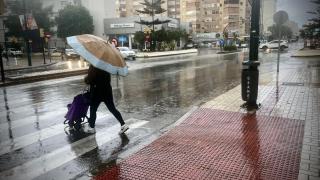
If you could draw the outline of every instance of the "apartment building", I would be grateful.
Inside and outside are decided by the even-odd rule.
[[[222,0],[181,0],[180,9],[181,15],[180,13],[181,21],[184,22],[191,22],[192,26],[192,30],[194,33],[213,32],[217,32],[221,30],[222,14],[222,5],[221,1],[224,1]]]
[[[245,35],[249,33],[250,23],[249,21],[251,9],[248,0],[181,0],[180,9],[182,22],[192,22],[192,29],[194,33],[202,33],[217,32],[221,32],[225,30],[229,32],[234,32],[240,35]]]
[[[167,0],[167,13],[168,17],[173,18],[180,19],[180,1],[182,0]]]
[[[223,22],[222,27],[223,27],[222,31],[226,31],[230,33],[235,33],[239,35],[245,35],[249,34],[250,28],[250,27],[251,6],[248,0],[224,0],[223,5]]]
[[[115,0],[116,7],[115,8],[116,13],[116,17],[128,17],[140,15],[138,16],[143,17],[147,17],[150,15],[140,13],[140,14],[135,10],[143,10],[144,6],[145,7],[142,3],[145,1],[143,0]],[[167,2],[171,0],[162,0],[164,3],[160,6],[166,10],[168,9],[168,4]],[[156,16],[158,16],[167,17],[168,13],[168,11]],[[149,0],[150,3],[157,1],[155,0]],[[172,0],[170,1],[175,1],[173,0]],[[172,4],[171,2],[170,4]]]

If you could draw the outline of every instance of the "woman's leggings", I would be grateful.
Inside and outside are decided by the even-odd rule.
[[[121,114],[116,108],[113,101],[112,87],[109,87],[107,91],[105,90],[104,89],[103,93],[99,93],[95,90],[92,91],[90,106],[90,117],[88,121],[90,126],[90,127],[94,128],[95,127],[96,115],[97,110],[101,102],[104,102],[108,109],[115,117],[119,122],[121,125],[121,126],[125,124]]]

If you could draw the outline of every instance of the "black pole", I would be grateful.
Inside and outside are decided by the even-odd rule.
[[[251,23],[250,42],[249,61],[258,61],[259,40],[260,26],[260,0],[253,0],[252,3],[252,10]]]
[[[24,12],[24,24],[25,40],[27,48],[28,65],[28,66],[32,66],[31,55],[30,48],[30,44],[29,40],[27,36],[28,36],[27,33],[28,35],[27,23],[26,10],[27,12],[25,0],[23,0]]]
[[[242,80],[242,99],[247,102],[245,103],[248,111],[254,111],[258,109],[257,101],[258,91],[258,86],[259,72],[258,67],[260,64],[258,57],[259,49],[259,44],[260,22],[260,0],[254,0],[250,2],[252,2],[251,21],[250,43],[249,56],[249,60],[244,62],[243,61]]]
[[[155,51],[154,36],[155,31],[154,20],[154,0],[152,0],[152,26],[151,41],[151,51]]]
[[[3,22],[3,29],[4,41],[4,45],[5,57],[7,61],[8,62],[6,62],[8,66],[9,64],[9,59],[7,45],[6,36],[6,32],[5,19]]]
[[[42,50],[43,56],[44,64],[46,64],[45,52],[44,47],[45,49],[44,43],[44,39],[45,38],[41,37],[42,45]],[[48,51],[49,53],[49,49],[48,47]]]
[[[4,84],[5,82],[5,76],[4,71],[3,60],[2,55],[3,49],[1,45],[0,46],[1,46],[0,49],[0,63],[1,75],[1,79]]]

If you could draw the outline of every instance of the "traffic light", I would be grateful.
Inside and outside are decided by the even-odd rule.
[[[44,36],[44,30],[45,29],[41,28],[39,30],[40,37],[43,38]]]

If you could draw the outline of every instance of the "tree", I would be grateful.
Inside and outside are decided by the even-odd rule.
[[[57,27],[57,33],[58,37],[63,38],[67,38],[65,37],[83,34],[92,34],[94,29],[93,20],[93,19],[89,12],[85,7],[79,6],[67,5],[64,9],[60,10],[58,16],[56,17]]]
[[[304,35],[309,38],[315,37],[319,37],[320,35],[319,29],[320,25],[320,0],[312,0],[311,2],[315,4],[317,7],[315,11],[308,12],[308,13],[313,15],[313,18],[309,19],[309,23],[304,25],[303,24],[304,30]]]
[[[11,13],[12,14],[8,16],[8,20],[5,22],[6,26],[9,30],[9,32],[5,35],[9,37],[11,36],[18,37],[18,38],[23,36],[22,28],[20,23],[19,16],[19,15],[23,15],[26,13],[32,13],[33,16],[37,24],[38,28],[43,28],[45,32],[51,32],[51,28],[54,24],[50,17],[52,13],[52,6],[44,7],[43,8],[42,0],[28,0],[24,8],[23,0],[19,0],[12,3],[8,4],[8,8],[10,9]]]
[[[154,37],[155,27],[153,26],[166,23],[170,22],[170,20],[166,20],[162,21],[157,18],[158,19],[154,19],[155,15],[157,14],[161,14],[167,11],[160,6],[165,2],[161,0],[151,0],[151,3],[150,0],[144,0],[144,2],[143,3],[139,3],[145,6],[143,10],[136,10],[138,13],[150,15],[152,18],[152,20],[150,21],[140,19],[140,21],[136,22],[143,25],[152,26],[151,41],[151,49],[152,51],[155,50],[155,35]]]
[[[139,49],[142,49],[144,42],[145,39],[144,34],[142,31],[137,31],[134,35],[134,41],[138,43],[139,45]]]
[[[157,14],[161,14],[167,11],[161,7],[161,4],[165,3],[163,2],[165,1],[157,0],[151,0],[151,2],[148,0],[144,0],[144,2],[143,3],[139,3],[145,6],[143,10],[136,10],[138,13],[150,15],[152,17],[152,21],[150,21],[142,20],[142,19],[138,22],[137,23],[149,26],[152,26],[154,32],[154,25],[162,24],[170,22],[170,20],[166,20],[162,21],[157,18],[158,19],[154,19],[154,16]]]
[[[271,33],[273,35],[271,35],[273,39],[279,38],[278,37],[279,31],[280,29],[280,37],[284,37],[291,38],[293,33],[292,34],[292,30],[288,27],[284,25],[279,26],[275,25],[268,27],[268,29]]]

